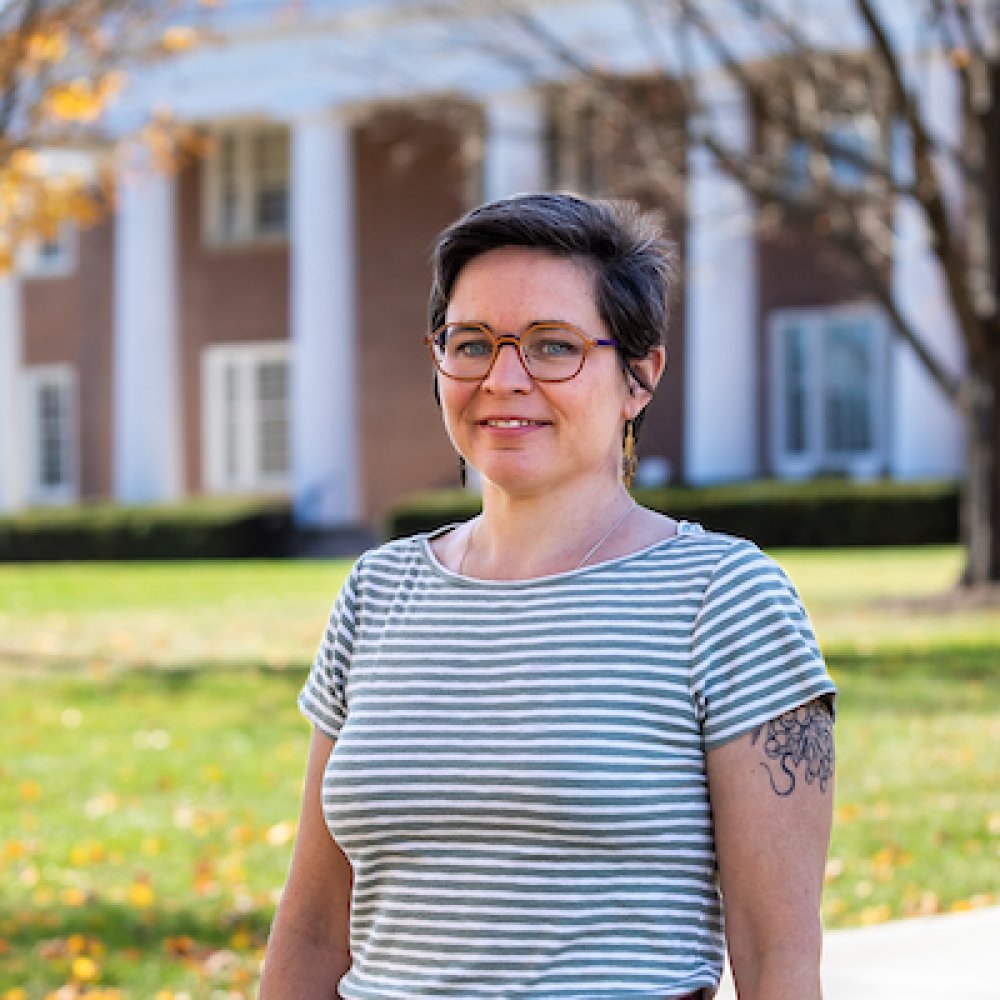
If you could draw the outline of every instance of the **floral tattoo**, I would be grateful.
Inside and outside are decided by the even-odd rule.
[[[833,774],[834,762],[833,720],[829,704],[823,700],[816,700],[784,714],[753,730],[751,743],[756,746],[761,741],[764,754],[775,765],[763,762],[759,765],[767,771],[773,791],[780,796],[789,796],[797,786],[799,773],[804,774],[806,784],[818,784],[819,790],[825,793]]]

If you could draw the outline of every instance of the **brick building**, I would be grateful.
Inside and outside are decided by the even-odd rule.
[[[603,193],[600,154],[592,142],[595,125],[555,67],[528,86],[513,64],[468,40],[471,28],[409,4],[310,2],[279,22],[260,4],[235,4],[225,28],[229,40],[148,70],[116,111],[116,127],[125,136],[143,112],[163,102],[214,139],[210,155],[172,176],[145,170],[138,161],[121,169],[117,214],[95,229],[73,231],[27,254],[17,274],[0,279],[0,513],[29,505],[99,500],[147,504],[206,494],[288,493],[303,524],[320,526],[370,524],[400,494],[456,482],[456,464],[432,400],[430,362],[422,347],[430,245],[441,227],[478,201],[520,191],[554,188]],[[678,102],[674,111],[688,211],[668,221],[684,255],[684,286],[675,306],[667,375],[646,423],[642,471],[648,478],[701,483],[766,476],[950,477],[961,472],[960,422],[905,347],[893,339],[882,311],[828,265],[821,247],[781,234],[759,235],[753,204],[716,169],[705,150],[683,144],[686,124]],[[906,205],[896,206],[893,283],[901,308],[918,320],[935,351],[953,367],[962,362],[934,265]],[[611,47],[621,76],[664,88],[612,4],[557,3],[564,30]],[[755,142],[754,121],[723,88],[717,100],[734,142]],[[931,71],[923,97],[946,130],[956,96]]]

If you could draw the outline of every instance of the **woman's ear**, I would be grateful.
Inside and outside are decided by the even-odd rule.
[[[660,380],[666,367],[666,348],[662,345],[657,345],[650,350],[646,356],[640,359],[629,359],[627,367],[632,374],[628,376],[629,394],[640,404],[636,412],[640,411],[649,401],[655,388]]]

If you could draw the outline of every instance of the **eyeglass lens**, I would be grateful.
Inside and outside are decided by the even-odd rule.
[[[540,380],[559,380],[574,377],[582,366],[586,350],[586,344],[582,336],[565,327],[538,324],[527,329],[517,340],[518,348],[525,367],[531,376]],[[474,378],[485,377],[493,362],[498,337],[485,328],[455,324],[444,327],[434,339],[434,351],[439,366],[445,374],[460,378]],[[512,338],[503,338],[503,343],[510,343]]]

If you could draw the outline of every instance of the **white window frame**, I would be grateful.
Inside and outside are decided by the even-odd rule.
[[[288,240],[290,227],[291,185],[291,137],[288,127],[280,124],[255,122],[221,126],[214,131],[215,146],[205,161],[203,176],[202,203],[203,235],[207,245],[222,248],[261,243],[282,243]],[[286,189],[286,224],[279,230],[264,230],[257,225],[255,209],[259,182],[255,174],[254,143],[261,135],[281,135],[288,144],[289,159],[285,181]],[[227,139],[235,142],[236,158],[236,219],[233,231],[226,231],[223,222],[223,168],[222,145]]]
[[[65,277],[73,273],[77,267],[79,252],[79,228],[74,222],[66,221],[61,224],[54,238],[49,241],[41,236],[36,236],[28,240],[19,247],[17,255],[17,269],[19,274],[26,279],[39,279]],[[48,245],[54,249],[53,253],[43,252]]]
[[[219,494],[265,493],[288,493],[291,483],[290,468],[280,474],[266,473],[259,468],[259,402],[255,390],[256,372],[261,364],[281,360],[290,368],[290,345],[287,341],[214,345],[205,348],[202,361],[202,428],[203,478],[207,492]],[[227,385],[235,387],[235,413],[231,422],[227,422]],[[232,451],[226,438],[233,427],[237,432]],[[287,399],[288,411],[286,421],[290,420],[291,399],[290,390]],[[290,439],[287,443],[290,466]]]
[[[43,506],[72,504],[78,500],[79,493],[79,412],[76,370],[69,364],[29,365],[22,371],[24,453],[26,457],[27,499],[30,504]],[[66,472],[64,480],[57,484],[43,483],[41,436],[38,408],[40,393],[45,389],[54,389],[61,394],[66,426],[61,461]]]
[[[874,305],[862,304],[825,308],[776,310],[768,318],[768,339],[770,378],[770,447],[772,469],[781,478],[802,479],[824,474],[841,474],[860,479],[871,479],[883,474],[888,462],[889,376],[889,329],[884,313]],[[871,369],[868,376],[868,396],[871,408],[870,448],[864,450],[848,451],[831,451],[826,448],[826,374],[824,370],[823,341],[830,328],[845,323],[865,323],[871,332]],[[803,331],[807,354],[805,369],[806,443],[801,453],[787,450],[788,428],[786,407],[789,389],[784,350],[785,338],[795,329]]]

